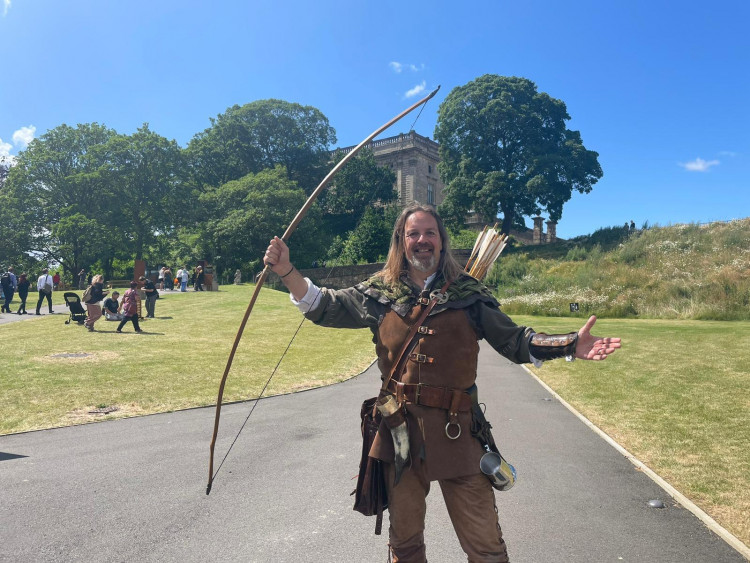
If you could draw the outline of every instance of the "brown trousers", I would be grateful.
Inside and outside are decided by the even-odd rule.
[[[467,554],[469,563],[505,563],[509,561],[498,518],[493,489],[488,479],[481,473],[469,476],[438,481],[455,531],[463,551]],[[390,548],[394,563],[427,563],[424,539],[426,500],[430,487],[420,468],[409,468],[404,471],[397,487],[393,486],[395,473],[392,464],[387,464],[386,469],[388,500]]]
[[[97,320],[102,317],[102,309],[100,305],[96,304],[86,304],[87,311],[88,317],[84,324],[88,328],[92,328]]]

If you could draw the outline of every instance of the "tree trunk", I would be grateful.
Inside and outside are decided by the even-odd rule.
[[[501,232],[509,236],[511,228],[513,224],[514,218],[514,214],[512,210],[509,211],[503,208],[502,210],[503,214],[503,219],[501,228]]]

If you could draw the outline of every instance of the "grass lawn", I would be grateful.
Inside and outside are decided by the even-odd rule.
[[[746,544],[750,541],[750,322],[631,320],[604,319],[596,323],[594,334],[622,336],[625,348],[605,362],[550,362],[535,372],[573,406],[697,504]],[[136,335],[128,324],[123,334],[115,334],[116,322],[98,321],[96,333],[89,333],[76,324],[65,325],[62,314],[0,326],[4,355],[4,374],[0,379],[0,434],[4,434],[213,404],[233,339],[254,287],[223,286],[221,292],[163,292],[156,304],[156,318],[141,325],[148,334]],[[361,372],[374,359],[370,331],[323,329],[306,321],[265,394],[278,394],[340,381]],[[250,318],[225,389],[225,402],[254,398],[262,388],[302,319],[284,293],[264,289]],[[515,316],[514,321],[550,332],[563,332],[575,327],[576,319]],[[111,415],[89,414],[90,409],[114,405],[120,409]],[[89,353],[85,358],[54,357],[66,353]]]
[[[622,337],[624,348],[604,362],[550,362],[534,372],[570,404],[699,506],[748,546],[750,539],[750,322],[726,322],[675,320],[636,320],[604,319],[596,322],[594,334]],[[513,320],[550,332],[563,332],[572,328],[571,319],[516,316]]]
[[[0,381],[0,434],[61,426],[105,419],[102,415],[88,412],[98,407],[115,406],[120,410],[108,415],[107,419],[215,404],[220,380],[237,330],[254,289],[252,285],[222,287],[221,292],[162,292],[156,303],[156,318],[140,323],[145,334],[135,334],[129,322],[120,334],[115,332],[118,323],[98,320],[94,334],[75,323],[64,325],[67,316],[57,315],[0,325],[0,335],[4,350],[4,375]],[[340,381],[359,373],[369,365],[374,355],[370,332],[365,330],[336,330],[319,328],[306,320],[265,394],[270,395],[305,389]],[[303,317],[291,304],[287,294],[264,288],[249,319],[226,384],[224,402],[255,398],[272,372]],[[58,354],[89,354],[82,358],[58,356]],[[63,301],[60,293],[55,295],[55,303]]]

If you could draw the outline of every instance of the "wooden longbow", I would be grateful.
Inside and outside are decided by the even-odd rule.
[[[282,236],[282,240],[287,242],[300,223],[314,203],[317,198],[336,173],[367,144],[378,135],[420,106],[424,104],[437,94],[441,86],[381,126],[363,140],[333,167],[308,198]],[[256,286],[241,323],[233,343],[221,381],[219,386],[213,434],[210,446],[209,478],[206,490],[206,495],[210,493],[215,476],[214,471],[214,451],[218,433],[221,409],[226,381],[238,346],[245,327],[261,289],[264,283],[271,272],[270,266],[266,265],[257,281]]]

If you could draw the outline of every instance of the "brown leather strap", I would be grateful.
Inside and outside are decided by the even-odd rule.
[[[443,409],[447,411],[456,413],[470,411],[472,407],[472,401],[471,396],[467,393],[458,389],[420,384],[407,384],[391,380],[386,390],[392,393],[398,397],[403,397],[407,403]]]
[[[401,370],[405,364],[402,360],[414,338],[419,331],[427,317],[439,300],[436,295],[429,300],[429,304],[425,307],[417,320],[410,328],[410,330],[395,361],[389,374],[385,379],[381,388],[382,390],[386,390],[391,381]],[[439,293],[444,294],[453,281],[449,281],[444,284]],[[419,302],[424,304],[424,300]],[[400,379],[396,376],[396,380]]]

